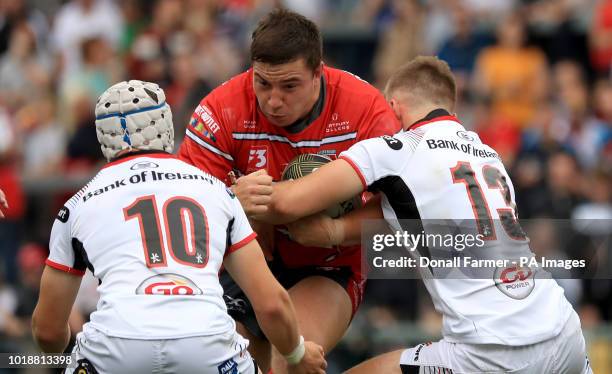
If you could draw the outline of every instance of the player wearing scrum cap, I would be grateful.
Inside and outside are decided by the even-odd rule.
[[[227,314],[218,277],[221,266],[226,268],[250,298],[262,327],[295,373],[323,373],[326,365],[321,346],[302,340],[289,296],[271,274],[240,203],[222,182],[171,155],[174,137],[171,111],[165,100],[165,94],[156,84],[138,81],[117,83],[104,92],[96,104],[96,131],[103,152],[109,163],[60,210],[51,233],[50,252],[42,278],[38,303],[34,312],[32,325],[34,338],[44,352],[61,352],[66,348],[70,334],[67,322],[83,275],[88,268],[100,282],[98,308],[77,338],[74,350],[79,365],[75,373],[257,373],[257,368],[247,350],[248,341],[236,332],[234,320]]]
[[[359,142],[340,155],[339,159],[323,166],[313,173],[294,181],[275,185],[269,212],[258,218],[286,222],[317,212],[367,189],[382,192],[382,212],[389,225],[399,232],[409,230],[402,219],[418,220],[427,231],[431,220],[475,221],[479,232],[490,245],[487,250],[496,248],[509,253],[529,253],[529,244],[515,214],[515,196],[512,183],[497,153],[481,141],[476,133],[467,131],[453,114],[455,103],[455,81],[447,64],[434,57],[419,57],[399,69],[390,79],[386,88],[387,98],[405,131],[391,137],[382,137]],[[510,266],[487,277],[456,277],[452,279],[436,276],[436,269],[420,268],[424,282],[432,298],[435,308],[443,315],[442,340],[382,355],[351,369],[348,373],[513,373],[590,373],[579,317],[564,296],[563,291],[553,279],[535,279],[533,271]],[[344,237],[345,219],[334,220],[321,216],[317,225],[327,227],[330,237]],[[427,256],[426,251],[408,252],[416,257]],[[312,236],[316,231],[304,230]]]

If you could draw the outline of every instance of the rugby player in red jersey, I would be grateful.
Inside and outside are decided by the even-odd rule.
[[[251,54],[252,67],[214,90],[204,98],[196,109],[187,128],[185,139],[179,151],[180,158],[223,180],[232,170],[246,176],[239,178],[233,188],[248,215],[267,209],[266,197],[247,205],[246,199],[263,180],[279,180],[287,163],[299,154],[316,153],[334,158],[359,140],[397,133],[401,126],[381,93],[366,82],[347,72],[325,66],[322,62],[322,41],[317,25],[300,15],[286,10],[275,10],[261,21],[252,35]],[[361,270],[359,246],[323,248],[305,247],[293,242],[282,228],[268,230],[268,235],[263,235],[264,226],[259,226],[262,245],[268,252],[269,264],[277,279],[289,290],[304,337],[323,346],[328,353],[342,337],[362,299],[365,277]],[[271,350],[259,328],[247,299],[226,273],[221,275],[229,313],[247,328],[249,333],[239,326],[239,330],[251,339],[252,352],[263,369],[269,361],[275,374],[287,372],[282,357]]]

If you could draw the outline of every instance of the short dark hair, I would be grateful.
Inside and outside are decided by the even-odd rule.
[[[320,32],[316,24],[300,14],[283,9],[275,9],[259,22],[252,34],[251,53],[251,62],[261,62],[275,65],[287,63],[303,57],[308,68],[314,70],[320,65],[322,57],[322,40]]]
[[[456,99],[456,85],[454,77],[447,63],[434,56],[418,56],[394,72],[388,81],[384,92],[388,96],[396,91],[400,90],[409,94],[417,101],[440,105],[442,108],[453,111]]]

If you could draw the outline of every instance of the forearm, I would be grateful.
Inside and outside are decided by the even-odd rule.
[[[42,351],[46,353],[62,353],[66,348],[69,342],[70,338],[70,329],[67,323],[62,330],[60,327],[57,331],[53,331],[50,329],[38,329],[34,326],[34,337],[35,341]]]
[[[38,303],[32,315],[32,333],[37,343],[44,352],[51,353],[62,353],[68,344],[70,337],[70,329],[68,323],[69,317],[77,294],[81,283],[81,277],[77,276],[46,266],[42,276]]]
[[[336,228],[337,232],[336,237],[341,239],[338,245],[344,246],[357,244],[361,242],[361,238],[362,224],[364,220],[383,219],[383,215],[380,203],[380,195],[375,195],[369,200],[363,208],[355,210],[337,219],[337,223]]]
[[[337,219],[333,219],[323,214],[318,214],[301,219],[288,225],[287,226],[292,239],[302,245],[312,247],[323,247],[327,248],[338,245],[343,246],[358,244],[361,238],[361,230],[363,220],[372,219],[380,219],[383,217],[379,198],[375,196],[365,206]]]
[[[262,223],[272,225],[279,225],[289,223],[295,221],[301,217],[290,212],[283,213],[275,209],[273,205],[269,205],[267,211],[255,214],[249,215],[249,218]]]
[[[276,348],[281,354],[286,355],[292,352],[298,346],[299,340],[299,334],[293,306],[288,295],[285,291],[284,295],[277,298],[278,302],[277,306],[265,311],[256,311],[257,320],[263,331],[268,339]]]
[[[275,225],[284,224],[294,221],[304,216],[311,214],[316,212],[309,212],[313,209],[311,207],[312,198],[301,199],[297,197],[291,188],[295,181],[285,181],[281,182],[277,182],[273,184],[273,191],[271,201],[266,210],[252,216],[255,220]]]

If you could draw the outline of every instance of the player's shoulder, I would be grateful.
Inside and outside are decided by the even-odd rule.
[[[203,188],[206,196],[208,194],[207,198],[211,198],[220,202],[222,206],[229,207],[232,205],[231,200],[237,199],[235,194],[227,186],[225,182],[209,173],[202,170],[197,167],[177,158],[176,161],[181,164],[180,170],[188,177],[190,175],[194,177],[194,180],[200,184],[198,188],[201,192]],[[189,189],[191,187],[187,186],[185,187]]]
[[[207,138],[212,139],[218,136],[217,132],[221,127],[229,131],[233,131],[238,123],[243,124],[237,119],[244,118],[251,118],[253,115],[255,99],[254,92],[252,86],[252,69],[248,70],[230,79],[214,89],[202,99],[196,108],[190,121],[190,125],[202,133],[202,127],[206,127],[204,133]]]
[[[383,97],[380,91],[369,83],[358,76],[350,72],[325,66],[324,65],[323,70],[325,75],[326,83],[331,95],[336,96],[340,99],[346,98],[348,100],[363,100],[369,102],[373,101],[376,97]]]
[[[407,131],[399,132],[393,135],[384,135],[360,141],[351,147],[346,153],[349,158],[354,157],[356,162],[377,165],[388,170],[397,170],[418,151],[419,147],[423,142],[424,136],[424,131],[419,130]]]
[[[351,147],[347,153],[349,155],[355,153],[360,153],[364,152],[370,155],[369,157],[387,161],[404,157],[404,153],[409,152],[413,152],[420,140],[413,140],[413,134],[408,134],[402,132],[392,135],[384,135],[377,137],[367,139],[360,141]]]
[[[421,143],[425,136],[426,132],[423,128],[417,128],[417,129],[405,131],[401,131],[392,136],[397,140],[402,143],[402,146],[406,145],[408,149],[412,151],[416,150],[416,149]]]
[[[181,182],[188,191],[192,187],[191,182],[199,184],[203,188],[211,188],[219,191],[224,190],[226,186],[224,182],[211,174],[179,158],[175,155],[168,155],[171,157],[166,157],[159,159],[153,159],[151,163],[145,158],[141,159],[138,163],[130,166],[130,170],[134,170],[134,167],[140,165],[149,169],[146,176],[150,175],[150,178],[146,178],[146,182],[154,183],[167,181],[171,183]]]
[[[212,98],[225,104],[236,104],[242,100],[247,100],[253,97],[252,82],[252,68],[235,76],[224,82],[212,90],[208,95],[204,97],[202,101]]]
[[[91,194],[91,190],[95,190],[97,184],[103,179],[101,170],[78,190],[75,194],[70,197],[59,210],[56,216],[56,221],[66,224],[74,217],[75,213],[81,206],[88,193]]]

